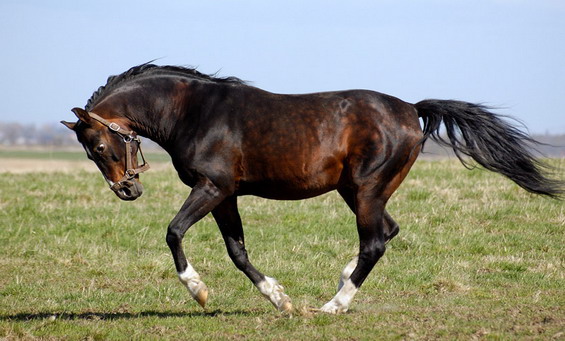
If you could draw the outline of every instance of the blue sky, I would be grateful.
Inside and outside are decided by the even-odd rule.
[[[532,133],[565,134],[565,0],[516,0],[342,1],[216,1],[57,1],[3,0],[0,4],[0,101],[0,121],[44,124],[73,118],[70,108],[84,105],[93,92],[111,75],[120,73],[132,66],[157,58],[157,63],[194,66],[204,73],[218,72],[222,76],[237,76],[264,90],[283,93],[300,93],[357,88],[370,89],[390,94],[412,103],[427,98],[457,99],[503,107],[499,112],[513,116],[523,121]]]

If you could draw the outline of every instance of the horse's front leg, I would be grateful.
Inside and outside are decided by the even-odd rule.
[[[168,226],[166,241],[172,253],[177,272],[180,280],[187,288],[193,298],[204,308],[208,297],[208,290],[206,285],[200,280],[200,276],[189,263],[187,260],[182,247],[182,240],[188,228],[197,222],[206,215],[220,203],[226,196],[210,180],[205,180],[196,185],[178,213]]]
[[[242,271],[254,284],[264,296],[268,298],[273,305],[281,312],[288,313],[292,311],[292,305],[289,297],[284,293],[284,289],[274,278],[266,277],[260,272],[250,263],[245,246],[241,219],[237,207],[237,196],[232,196],[227,198],[214,209],[212,213],[220,229],[226,245],[228,253],[230,257],[238,269]]]

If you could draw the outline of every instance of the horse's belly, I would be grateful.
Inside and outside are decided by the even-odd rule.
[[[240,181],[238,188],[238,194],[243,195],[254,195],[270,199],[289,200],[298,200],[317,196],[336,189],[340,180],[342,168],[341,164],[335,164],[331,167],[323,167],[314,171],[310,171],[306,168],[296,169],[292,171],[285,171],[284,167],[264,172]]]
[[[318,187],[312,186],[308,187],[302,186],[296,186],[285,182],[269,181],[268,182],[246,183],[241,183],[237,193],[239,195],[253,195],[269,199],[284,200],[299,200],[314,197],[328,192],[337,188],[337,185],[329,186],[322,186]]]

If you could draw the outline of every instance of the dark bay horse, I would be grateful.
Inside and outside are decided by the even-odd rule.
[[[211,212],[219,227],[231,259],[279,311],[292,311],[290,300],[276,280],[262,274],[249,261],[245,247],[242,225],[237,206],[237,196],[251,195],[280,200],[306,199],[336,189],[355,214],[360,243],[358,255],[342,271],[337,294],[320,309],[326,313],[339,313],[347,311],[355,294],[385,250],[385,243],[398,233],[399,227],[385,209],[388,200],[404,179],[418,156],[425,141],[430,138],[453,148],[462,161],[468,156],[487,169],[503,174],[530,192],[557,198],[563,196],[563,182],[547,177],[545,166],[535,159],[528,146],[533,140],[481,105],[452,100],[427,100],[412,104],[382,93],[363,90],[355,90],[297,95],[273,94],[251,86],[236,78],[216,78],[188,68],[143,64],[111,78],[92,95],[84,109],[73,108],[78,122],[61,122],[75,131],[89,158],[95,162],[112,189],[121,200],[134,200],[142,194],[143,188],[138,175],[149,167],[145,162],[139,166],[140,135],[154,140],[169,153],[181,180],[193,189],[181,209],[168,226],[166,241],[172,253],[179,279],[202,307],[207,301],[208,289],[183,253],[182,238],[190,227]],[[447,139],[438,133],[442,121],[446,129]]]

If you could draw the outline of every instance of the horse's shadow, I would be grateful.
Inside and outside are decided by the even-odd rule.
[[[21,313],[10,315],[0,315],[0,320],[5,321],[22,321],[45,320],[110,320],[133,319],[148,317],[166,318],[175,317],[202,317],[233,316],[237,315],[248,316],[255,314],[253,312],[242,310],[227,311],[217,310],[212,311],[200,311],[178,312],[149,311],[135,312],[83,312],[79,313],[67,312],[51,312],[29,313]]]

